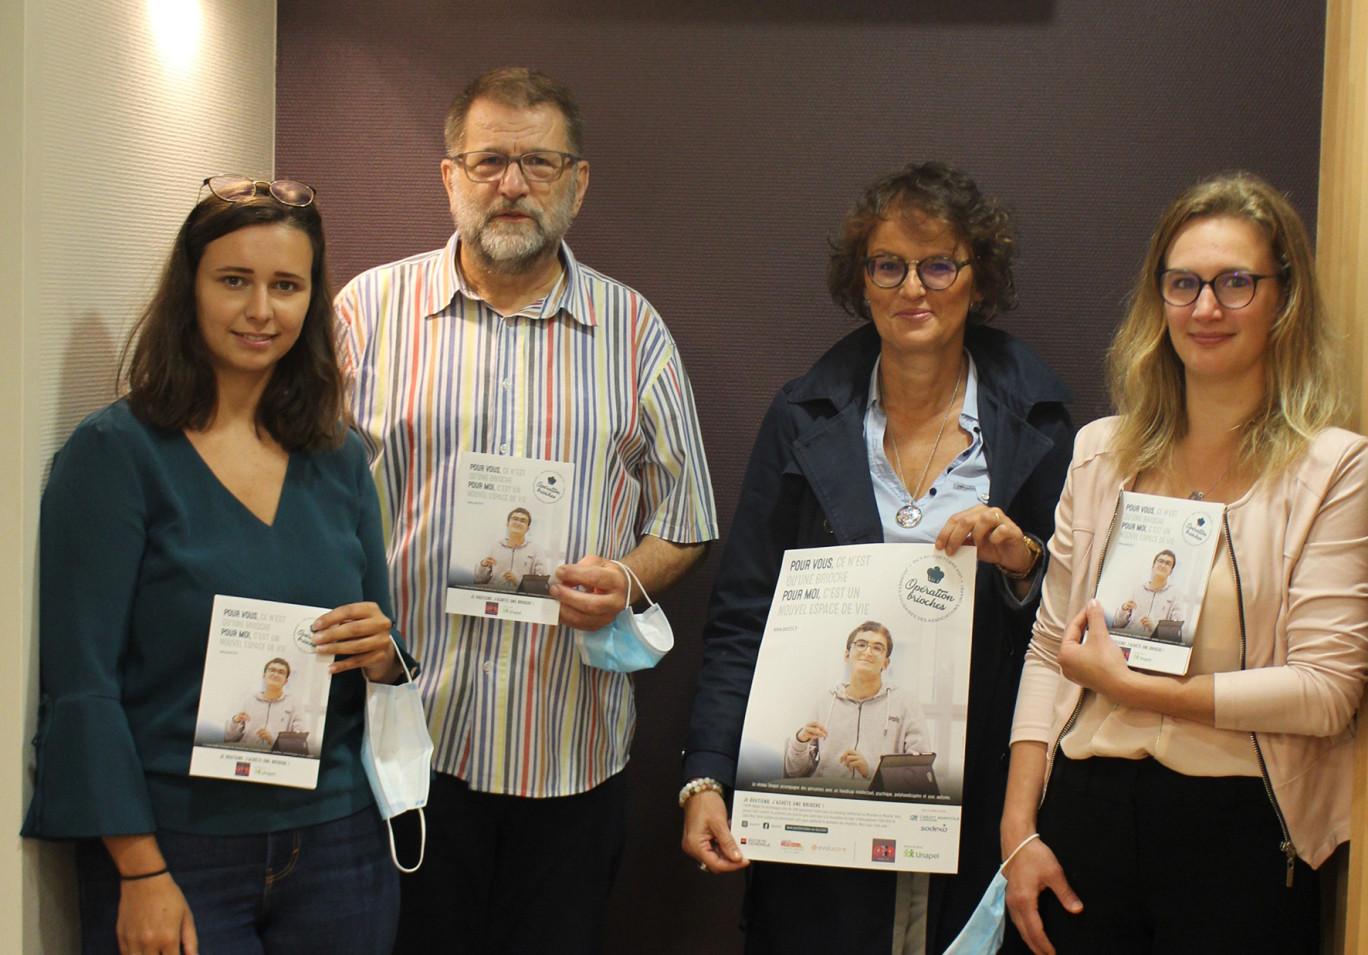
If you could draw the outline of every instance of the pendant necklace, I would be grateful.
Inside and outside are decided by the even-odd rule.
[[[1201,501],[1217,487],[1226,477],[1232,469],[1236,456],[1232,455],[1231,459],[1222,473],[1211,485],[1204,490],[1193,488],[1187,496],[1189,500]],[[1180,465],[1182,469],[1184,481],[1191,487],[1194,482],[1190,479],[1185,462]]]
[[[893,448],[899,479],[908,498],[908,502],[896,512],[895,519],[899,526],[908,529],[918,526],[923,516],[923,511],[915,502],[914,492],[920,488],[926,477],[937,451],[952,409],[959,392],[959,371],[957,370],[956,384],[931,450],[915,488],[909,489],[906,483],[896,437],[890,434],[893,440]]]

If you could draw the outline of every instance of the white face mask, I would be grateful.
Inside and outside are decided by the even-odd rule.
[[[428,798],[432,759],[434,747],[429,731],[420,693],[401,655],[399,655],[408,682],[397,685],[366,683],[366,718],[362,744],[361,759],[379,811],[389,827],[391,855],[397,868],[407,873],[416,871],[422,864],[425,847],[425,818],[422,812]],[[414,809],[420,812],[421,843],[418,862],[410,869],[398,863],[390,818]]]
[[[630,583],[634,581],[650,605],[642,614],[634,614],[628,605],[608,624],[597,631],[582,634],[581,658],[584,663],[603,670],[626,673],[654,667],[673,647],[674,640],[671,627],[662,608],[649,597],[639,579],[630,568],[618,561],[613,561],[628,575],[628,598],[630,602]]]

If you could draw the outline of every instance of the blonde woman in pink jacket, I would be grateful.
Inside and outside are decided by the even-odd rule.
[[[1191,188],[1172,205],[1155,230],[1129,312],[1109,352],[1110,383],[1119,414],[1080,430],[1058,513],[1046,582],[1016,708],[1007,798],[1001,828],[1003,858],[1022,846],[1006,872],[1008,909],[1026,945],[1034,953],[1318,953],[1319,900],[1316,869],[1348,836],[1353,720],[1368,671],[1368,441],[1331,426],[1340,404],[1332,383],[1332,346],[1305,228],[1285,198],[1253,175],[1231,173]],[[1224,503],[1225,515],[1186,677],[1132,671],[1110,636],[1095,591],[1121,490]]]

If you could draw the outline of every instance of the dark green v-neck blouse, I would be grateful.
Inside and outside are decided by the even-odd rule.
[[[274,524],[266,525],[224,487],[182,433],[162,431],[139,420],[122,400],[86,418],[55,458],[42,501],[40,535],[40,615],[41,695],[35,788],[22,833],[30,837],[71,838],[155,832],[156,828],[202,834],[240,834],[293,828],[341,818],[374,802],[358,755],[363,727],[364,681],[358,669],[335,676],[329,697],[318,785],[312,790],[188,776],[213,597],[222,594],[329,607],[370,599],[392,617],[377,496],[359,437],[351,433],[337,451],[291,454]]]

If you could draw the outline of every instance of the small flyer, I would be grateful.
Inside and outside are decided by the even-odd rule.
[[[976,560],[975,548],[966,547],[950,558],[927,544],[884,543],[786,551],[759,653],[743,730],[732,815],[732,832],[748,859],[856,868],[955,873],[958,867]]]
[[[464,451],[458,456],[456,496],[445,607],[446,613],[501,618],[530,623],[555,624],[559,618],[559,603],[548,595],[554,568],[565,562],[568,544],[573,463],[522,458]]]
[[[1186,674],[1192,652],[1193,638],[1221,534],[1224,504],[1122,491],[1118,515],[1104,556],[1096,594],[1103,607],[1110,634],[1126,654],[1129,665],[1135,669],[1178,675]]]
[[[328,668],[334,656],[315,653],[311,623],[330,609],[216,594],[214,601],[189,775],[314,789],[317,781],[331,680]]]

